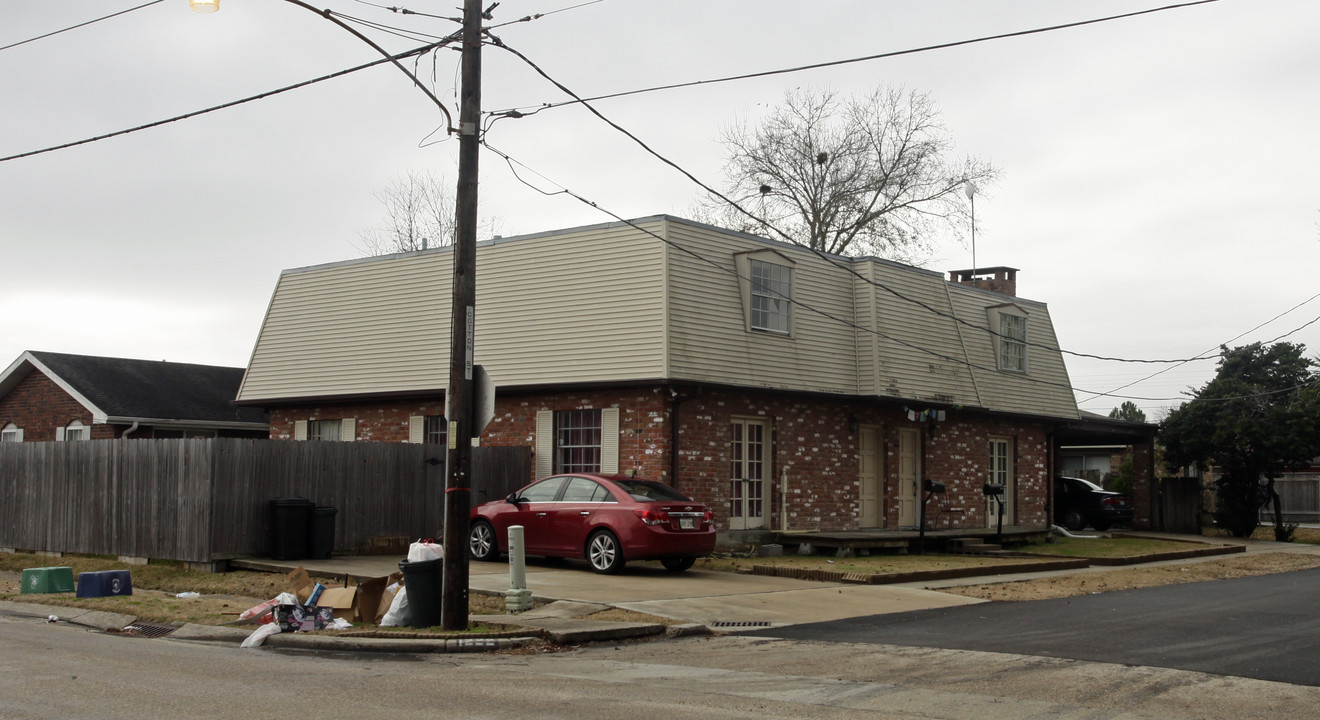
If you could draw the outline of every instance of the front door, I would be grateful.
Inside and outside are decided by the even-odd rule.
[[[734,420],[731,427],[731,465],[729,513],[730,530],[758,529],[765,527],[764,493],[766,480],[770,477],[769,445],[769,423],[764,420]]]
[[[883,527],[884,523],[884,515],[882,509],[882,467],[880,447],[880,428],[873,426],[860,426],[859,431],[859,470],[859,503],[860,509],[859,526],[863,528]]]
[[[1003,503],[1003,525],[1012,525],[1014,521],[1015,478],[1014,471],[1013,442],[1011,438],[1001,437],[991,437],[989,445],[990,469],[988,483],[1004,486]],[[999,508],[993,498],[987,498],[987,527],[997,527]]]
[[[919,480],[921,476],[921,442],[920,429],[901,429],[899,433],[899,450],[898,455],[899,463],[896,493],[899,507],[899,526],[912,528],[918,526],[918,520]]]

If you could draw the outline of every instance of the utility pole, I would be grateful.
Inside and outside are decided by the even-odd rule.
[[[454,249],[451,323],[451,352],[447,398],[447,452],[443,542],[444,552],[441,622],[445,630],[465,630],[468,623],[468,589],[469,575],[467,541],[471,495],[471,442],[474,424],[473,401],[473,341],[475,329],[475,266],[477,217],[482,31],[483,15],[480,0],[465,0],[462,33],[458,179],[456,191],[456,236]]]

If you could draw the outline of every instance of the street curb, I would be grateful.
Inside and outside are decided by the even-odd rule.
[[[58,617],[60,621],[103,630],[120,630],[136,621],[134,616],[95,610],[87,610],[66,606],[44,605],[36,603],[6,601],[0,601],[0,612],[39,618]]]
[[[892,584],[1033,572],[1043,572],[1088,568],[1089,563],[1085,560],[1063,560],[1055,562],[1043,562],[1021,563],[901,573],[874,574],[799,568],[769,565],[753,565],[750,574],[816,581],[873,585]]]

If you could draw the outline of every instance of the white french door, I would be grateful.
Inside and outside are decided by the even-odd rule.
[[[730,530],[756,529],[765,527],[765,482],[771,477],[769,420],[741,420],[735,419],[731,426],[729,513]]]

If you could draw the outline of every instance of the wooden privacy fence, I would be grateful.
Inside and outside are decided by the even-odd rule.
[[[1280,508],[1285,522],[1308,523],[1320,522],[1320,473],[1298,473],[1274,480],[1275,489],[1280,497]],[[1274,511],[1272,503],[1266,503],[1260,510],[1260,521],[1268,523],[1274,523]]]
[[[209,439],[142,439],[0,444],[0,548],[116,555],[207,562],[241,556],[265,556],[272,549],[271,500],[305,496],[318,506],[335,507],[335,549],[341,551],[368,547],[374,537],[439,537],[443,515],[444,447],[429,445],[358,442],[305,442],[217,438]],[[473,447],[473,503],[501,497],[527,483],[531,476],[530,449],[521,447]]]
[[[1193,534],[1202,534],[1201,522],[1203,490],[1200,478],[1167,477],[1157,480],[1156,492],[1152,496],[1152,529],[1167,532]]]

